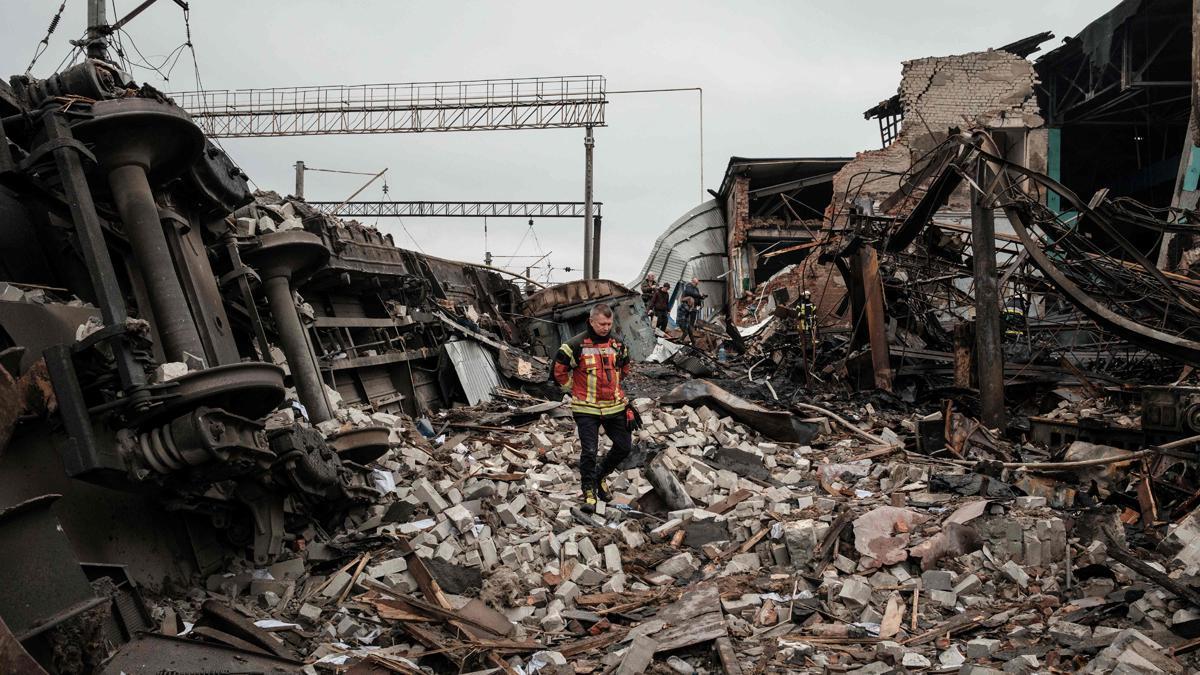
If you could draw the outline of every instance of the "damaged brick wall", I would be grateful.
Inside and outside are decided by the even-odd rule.
[[[858,153],[834,178],[834,197],[831,208],[837,211],[857,196],[866,196],[877,200],[897,190],[901,174],[910,168],[912,162],[943,140],[950,128],[1033,129],[1044,125],[1033,90],[1038,81],[1032,62],[1007,52],[990,50],[946,57],[928,57],[904,62],[899,92],[905,113],[903,127],[894,142],[886,148]],[[1027,143],[1021,142],[1019,151],[1025,155]]]
[[[737,298],[750,274],[749,252],[742,248],[751,225],[749,210],[749,189],[750,179],[748,175],[740,175],[735,177],[725,204],[725,209],[727,228],[727,240],[728,262],[730,271],[727,282],[726,301],[731,303]]]

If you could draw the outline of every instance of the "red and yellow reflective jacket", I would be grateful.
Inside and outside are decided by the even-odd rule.
[[[553,368],[553,379],[572,397],[571,408],[574,413],[597,415],[608,415],[620,413],[626,408],[627,400],[621,385],[621,379],[629,374],[630,360],[628,347],[612,335],[601,337],[595,334],[589,327],[588,331],[575,336],[563,344],[555,357]]]

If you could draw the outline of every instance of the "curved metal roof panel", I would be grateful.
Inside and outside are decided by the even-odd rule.
[[[629,285],[633,288],[639,288],[641,281],[650,272],[654,272],[658,281],[675,285],[694,276],[701,280],[702,289],[712,298],[723,298],[727,265],[725,220],[719,201],[709,200],[690,210],[670,225],[657,240],[638,278]]]

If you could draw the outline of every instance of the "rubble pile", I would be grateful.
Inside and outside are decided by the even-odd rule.
[[[1108,507],[1067,513],[1009,487],[1019,471],[990,476],[903,448],[916,424],[894,424],[867,406],[809,421],[818,431],[808,445],[771,440],[713,406],[634,401],[645,424],[635,435],[638,449],[608,481],[612,499],[589,514],[578,509],[577,441],[569,414],[554,406],[524,426],[509,424],[529,399],[523,396],[504,404],[455,409],[427,421],[380,414],[363,417],[391,428],[393,446],[372,465],[372,482],[385,496],[329,529],[313,524],[279,561],[262,568],[236,561],[184,598],[161,598],[156,613],[163,631],[213,639],[204,628],[240,620],[252,647],[303,662],[305,672],[345,672],[365,663],[382,672],[644,672],[825,672],[882,673],[921,670],[970,673],[1095,672],[1185,672],[1190,632],[1200,618],[1183,575],[1200,564],[1188,537],[1194,518],[1180,525],[1181,552],[1173,558],[1130,553],[1119,511]],[[831,420],[855,416],[875,426],[854,433]]]

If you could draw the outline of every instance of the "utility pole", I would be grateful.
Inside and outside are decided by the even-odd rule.
[[[86,51],[88,58],[97,59],[107,59],[107,37],[106,0],[88,0],[87,11]]]
[[[583,275],[584,279],[592,279],[596,277],[594,266],[593,252],[594,242],[594,225],[592,208],[593,198],[593,154],[594,142],[592,126],[586,126],[585,131],[585,176],[584,197],[585,205],[584,228],[584,250]]]
[[[978,384],[981,402],[981,420],[986,427],[1003,430],[1007,423],[1004,396],[1004,368],[1000,303],[995,264],[995,246],[994,213],[989,195],[979,192],[972,201],[972,251],[975,299],[975,346]],[[981,189],[989,184],[988,162],[981,158],[977,162],[975,181]]]
[[[304,184],[305,164],[302,160],[295,163],[295,189],[294,196],[299,199],[304,199]]]

